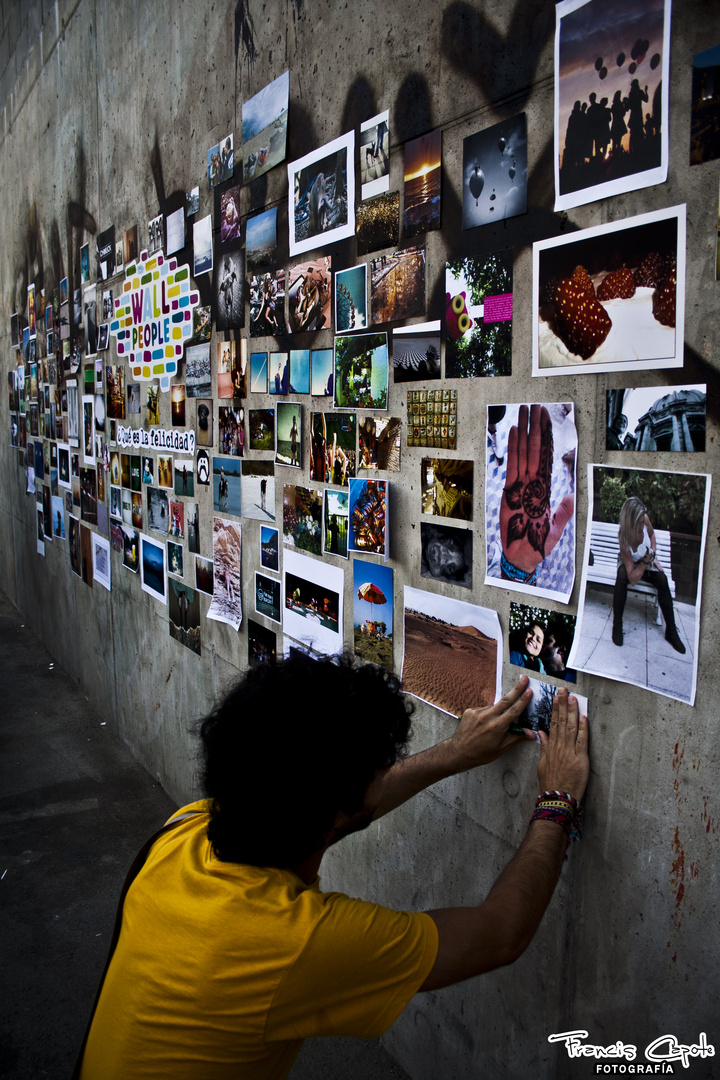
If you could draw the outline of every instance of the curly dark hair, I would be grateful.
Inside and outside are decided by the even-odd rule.
[[[203,783],[212,808],[207,834],[217,857],[224,861],[282,868],[294,866],[321,848],[333,827],[338,810],[350,815],[362,812],[365,794],[377,771],[391,765],[406,754],[413,706],[401,692],[399,680],[391,673],[369,664],[357,668],[349,657],[313,659],[299,652],[273,665],[255,666],[200,725],[204,762]]]

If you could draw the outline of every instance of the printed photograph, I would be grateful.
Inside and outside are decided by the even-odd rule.
[[[212,215],[208,215],[202,219],[193,223],[194,277],[196,278],[203,274],[212,272],[213,266],[212,219]],[[223,275],[217,274],[218,279]]]
[[[208,398],[212,396],[212,382],[210,344],[204,343],[186,347],[185,351],[186,365],[186,376],[185,383],[187,396],[193,398]]]
[[[138,244],[138,227],[136,223],[129,229],[124,231],[123,236],[123,258],[125,266],[127,266],[138,258],[139,251]]]
[[[156,460],[156,474],[158,486],[170,489],[174,489],[173,460],[172,456],[159,455]],[[140,491],[140,459],[135,456],[131,456],[131,486],[133,490]]]
[[[473,470],[474,464],[472,460],[423,458],[421,465],[421,483],[422,513],[467,521],[473,521]]]
[[[96,288],[94,285],[84,290],[83,299],[85,343],[85,350],[86,356],[91,356],[97,353],[98,349],[98,345],[97,328],[98,324],[96,306]]]
[[[437,130],[405,143],[404,152],[404,214],[403,221],[405,236],[410,237],[419,233],[440,228],[441,216],[442,160],[442,129]]]
[[[214,456],[212,460],[213,478],[213,507],[216,511],[240,516],[242,511],[241,480],[241,460],[236,457],[228,457]]]
[[[590,371],[650,370],[683,366],[685,291],[686,207],[682,205],[614,222],[533,244],[533,375],[580,374]]]
[[[509,376],[512,370],[513,252],[508,250],[481,257],[471,257],[446,263],[445,368],[446,378],[463,378]]]
[[[173,384],[171,388],[171,421],[173,426],[185,428],[186,422],[186,390],[184,384]]]
[[[110,547],[109,541],[96,533],[92,533],[92,540],[93,580],[99,583],[109,591],[111,590],[111,570]]]
[[[438,594],[404,586],[404,651],[402,671],[403,688],[408,693],[457,718],[468,708],[480,708],[492,705],[502,694],[502,636],[497,612]]]
[[[90,265],[89,244],[85,244],[81,246],[80,253],[81,283],[84,284],[88,283],[90,279]]]
[[[533,696],[528,705],[515,724],[511,725],[511,730],[518,731],[529,729],[535,732],[542,731],[549,735],[553,704],[559,688],[529,676],[529,685],[533,692]],[[572,691],[577,700],[580,715],[588,716],[588,702],[587,698]]]
[[[250,390],[254,393],[268,393],[268,354],[265,352],[252,352],[250,355]]]
[[[331,300],[332,288],[331,256],[322,256],[307,262],[292,265],[289,269],[288,309],[289,327],[291,333],[332,328]]]
[[[365,200],[387,191],[389,187],[390,147],[389,112],[385,111],[361,123],[360,129],[359,150],[360,154],[361,198]]]
[[[281,623],[281,580],[267,577],[267,576],[255,571],[255,612],[277,623]]]
[[[283,571],[284,632],[319,653],[335,655],[343,650],[343,596],[344,574],[343,569],[307,557],[291,550],[286,550],[283,559],[284,566]]]
[[[239,329],[245,326],[245,282],[243,250],[235,241],[235,246],[218,248],[216,255],[216,270],[213,281],[213,304],[217,332]]]
[[[137,573],[139,569],[140,555],[140,535],[137,530],[127,527],[124,524],[121,528],[123,540],[123,565],[133,573]]]
[[[668,115],[670,0],[562,0],[557,5],[555,48],[555,211],[564,210],[600,199],[664,182],[667,178],[668,156]]]
[[[351,131],[288,165],[288,193],[289,249],[292,257],[355,235],[355,133]]]
[[[115,274],[115,227],[111,226],[97,235],[96,244],[97,266],[97,281],[106,281]],[[60,282],[60,301],[61,305],[68,301],[68,278],[62,278]]]
[[[173,638],[198,655],[201,655],[201,640],[199,595],[195,590],[175,580],[169,580],[168,585],[169,633]]]
[[[348,554],[349,493],[345,491],[336,491],[328,488],[323,491],[323,552],[347,559]]]
[[[386,248],[396,247],[399,241],[400,216],[399,207],[399,191],[377,195],[358,205],[357,210],[357,253],[358,257]]]
[[[441,379],[441,324],[438,320],[392,329],[393,357],[393,377],[395,382],[423,381]]]
[[[178,538],[184,538],[184,504],[176,500],[170,500],[169,505],[169,513],[170,517],[169,528],[169,535]]]
[[[214,570],[212,561],[196,553],[195,560],[195,588],[200,591],[212,596],[214,589]]]
[[[290,349],[290,356],[289,392],[292,394],[310,394],[310,349]]]
[[[242,592],[241,573],[242,527],[239,522],[228,521],[218,517],[213,517],[213,597],[207,613],[208,619],[224,623],[237,630],[242,622]]]
[[[182,206],[181,208],[166,216],[165,222],[166,226],[166,234],[167,254],[168,256],[182,250],[185,246],[185,216]]]
[[[243,407],[227,406],[218,406],[218,448],[222,454],[244,457],[245,429],[245,411]]]
[[[167,545],[168,567],[168,573],[180,578],[184,578],[184,549],[182,545],[176,542],[168,540]]]
[[[148,222],[148,254],[151,255],[163,249],[164,245],[164,216],[161,214]]]
[[[371,277],[370,296],[372,323],[377,324],[408,319],[425,314],[426,306],[425,267],[425,246],[415,246],[377,257],[370,262]]]
[[[352,479],[349,482],[349,520],[348,551],[377,554],[387,558],[389,553],[389,531],[387,513],[387,503],[388,481],[380,480]]]
[[[271,461],[243,460],[241,481],[243,516],[263,521],[275,521],[275,472],[274,465]]]
[[[222,399],[232,399],[234,395],[233,390],[233,380],[232,371],[235,365],[236,351],[236,344],[235,340],[227,341],[216,341],[217,357],[217,375],[218,397]]]
[[[249,410],[249,444],[251,450],[275,451],[275,409],[259,409],[257,410]]]
[[[302,425],[303,407],[299,402],[283,402],[277,403],[276,438],[276,445],[275,460],[277,464],[286,465],[301,469],[303,465]]]
[[[335,333],[364,329],[368,326],[367,307],[367,264],[361,264],[345,270],[338,271],[335,275]]]
[[[279,529],[266,525],[262,525],[260,531],[260,557],[261,565],[266,569],[277,572],[279,569]]]
[[[353,563],[353,610],[354,648],[356,656],[391,670],[393,666],[393,612],[394,608],[393,585],[393,570],[381,564],[355,559]]]
[[[286,276],[284,268],[273,272],[268,271],[263,274],[253,275],[250,280],[250,337],[281,336],[287,333],[285,318],[285,298]]]
[[[289,94],[289,72],[285,72],[267,85],[257,94],[242,104],[242,135],[243,183],[248,184],[285,160]]]
[[[199,554],[200,550],[199,531],[199,505],[195,502],[185,504],[185,511],[188,547],[189,553]]]
[[[196,414],[196,444],[201,447],[213,447],[213,400],[209,398],[198,400]]]
[[[696,165],[720,157],[720,44],[693,55],[690,157],[690,165]]]
[[[234,135],[230,133],[214,146],[208,149],[207,154],[208,188],[212,189],[232,177],[234,169],[234,160],[233,147]]]
[[[486,584],[567,603],[572,592],[575,573],[575,512],[577,433],[573,403],[488,406],[487,423],[485,491]]]
[[[607,390],[606,435],[606,450],[693,452],[704,452],[706,447],[706,384]]]
[[[298,548],[316,555],[321,555],[323,499],[321,491],[294,485],[285,485],[283,489],[283,542],[290,547]]]
[[[334,402],[336,408],[387,410],[388,384],[388,341],[386,333],[362,334],[348,337],[340,336],[335,338]]]
[[[248,618],[248,666],[253,667],[263,664],[274,664],[277,656],[277,644],[275,632]]]
[[[576,626],[576,619],[574,615],[549,610],[539,607],[512,602],[510,606],[509,628],[509,660],[511,664],[544,675],[549,675],[575,684],[577,676],[575,671],[567,667],[567,660],[571,650]]]
[[[525,213],[527,208],[527,134],[525,113],[466,137],[463,141],[463,207],[462,228],[468,229]]]
[[[361,418],[358,433],[358,450],[359,456],[358,469],[390,471],[400,471],[400,461],[402,422],[400,418],[366,416]]]
[[[199,184],[185,193],[185,216],[189,218],[193,216],[199,212]]]
[[[588,465],[588,520],[576,633],[568,664],[573,668],[641,687],[667,697],[693,705],[696,693],[702,577],[710,499],[711,477],[704,475]]]
[[[248,272],[260,271],[274,266],[277,261],[277,206],[248,218],[246,225],[246,259]]]
[[[216,215],[219,215],[219,224],[220,242],[224,245],[231,241],[241,240],[241,227],[240,204],[241,190],[240,186],[236,185],[215,193],[216,205]]]
[[[142,590],[148,593],[163,603],[167,603],[167,586],[165,553],[165,545],[157,542],[142,533],[140,537],[141,547],[141,556],[140,565]]]
[[[167,536],[169,529],[169,499],[166,491],[157,488],[147,487],[146,492],[147,514],[147,528]]]
[[[356,415],[352,413],[337,413],[313,412],[310,419],[311,427],[311,445],[310,478],[317,482],[331,483],[337,486],[347,486],[350,477],[354,477],[356,472]]]
[[[425,522],[421,522],[421,576],[434,579],[448,584],[456,584],[468,589],[472,588],[473,536],[471,530]]]
[[[333,377],[334,359],[333,348],[311,350],[311,395],[316,396],[333,397]]]
[[[269,393],[275,395],[286,395],[288,391],[289,377],[289,354],[286,352],[274,352],[269,354]]]

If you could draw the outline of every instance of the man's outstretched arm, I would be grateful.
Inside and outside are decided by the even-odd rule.
[[[508,732],[509,725],[517,723],[532,696],[527,676],[523,676],[513,688],[494,705],[486,708],[465,710],[452,737],[426,750],[399,761],[391,768],[379,774],[369,788],[365,804],[374,808],[373,821],[378,819],[437,781],[494,760],[516,743],[534,737],[529,731],[527,735]]]
[[[567,844],[567,837],[563,826],[553,821],[536,820],[531,823],[521,848],[497,881],[483,904],[476,908],[449,908],[429,911],[439,931],[439,947],[435,965],[420,990],[434,990],[513,962],[526,949],[535,933],[556,885]],[[589,774],[587,717],[578,717],[577,701],[561,688],[555,698],[549,738],[543,735],[538,773],[541,789],[567,792],[580,802],[583,797]]]

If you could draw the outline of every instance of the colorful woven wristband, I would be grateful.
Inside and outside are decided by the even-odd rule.
[[[531,820],[549,820],[561,825],[570,841],[578,841],[581,837],[582,813],[581,805],[570,793],[554,790],[549,790],[540,794],[536,802],[536,807]]]

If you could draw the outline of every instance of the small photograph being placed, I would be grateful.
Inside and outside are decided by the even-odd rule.
[[[450,584],[456,584],[466,588],[472,588],[472,530],[430,523],[421,522],[421,576]]]
[[[385,255],[378,256],[370,262],[371,280],[370,294],[371,321],[374,325],[407,319],[426,314],[425,246],[413,246]]]
[[[406,238],[418,233],[440,228],[441,214],[442,162],[442,129],[437,130],[405,143],[404,151],[404,217],[403,221]]]
[[[512,731],[520,731],[524,729],[529,729],[535,732],[542,731],[549,735],[553,703],[560,687],[529,677],[529,686],[533,692],[533,696],[526,709],[511,727]],[[586,697],[574,694],[577,699],[580,715],[588,716],[588,701]]]
[[[463,139],[463,230],[526,213],[527,207],[527,135],[525,114],[521,114]]]
[[[625,682],[693,705],[696,691],[702,575],[711,487],[709,475],[612,468],[588,465],[589,511],[577,629],[568,664],[576,669]]]
[[[607,390],[606,450],[614,450],[693,452],[704,452],[706,447],[706,384]]]
[[[422,513],[466,521],[473,520],[473,479],[474,465],[473,460],[422,458],[421,470]]]
[[[509,631],[509,659],[511,664],[542,674],[551,675],[569,682],[576,682],[576,672],[567,667],[567,660],[572,646],[576,623],[576,616],[513,602],[510,606]]]
[[[422,380],[439,380],[441,376],[441,322],[437,320],[393,329],[392,334],[393,356],[393,375],[395,383]]]

